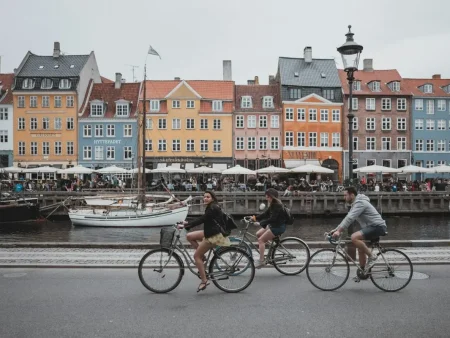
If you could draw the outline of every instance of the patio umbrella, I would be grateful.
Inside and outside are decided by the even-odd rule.
[[[434,171],[430,168],[427,168],[413,165],[409,165],[401,168],[399,168],[403,174],[422,173],[431,173]]]
[[[304,165],[291,169],[291,172],[304,173],[316,173],[333,174],[334,172],[334,170],[333,170],[319,166],[310,164],[305,164],[307,165]]]
[[[30,169],[24,169],[24,172],[31,173],[55,173],[59,171],[61,169],[48,166],[44,166],[42,167],[38,167]]]
[[[83,165],[78,165],[70,168],[64,169],[58,171],[59,174],[90,174],[95,170],[82,166]]]
[[[355,169],[353,172],[358,173],[401,173],[401,169],[399,169],[388,167],[376,165],[372,165],[368,166]]]
[[[133,168],[135,169],[128,170],[128,173],[135,174],[139,173],[138,172],[138,168]],[[145,169],[145,173],[151,173],[152,171],[150,169],[146,168]],[[142,168],[141,171],[142,173]]]
[[[97,170],[94,171],[101,174],[125,174],[130,172],[126,169],[113,165],[108,167],[107,167]]]
[[[25,168],[10,166],[12,167],[8,167],[0,168],[0,171],[7,173],[22,173],[24,169]]]
[[[183,173],[187,172],[183,169],[178,168],[170,166],[166,167],[151,170],[152,173],[168,173],[170,174],[175,173]]]
[[[431,171],[429,172],[434,173],[450,173],[450,166],[446,165],[439,165],[439,166],[431,168],[430,167]]]
[[[242,167],[239,165],[235,165],[237,166],[227,169],[226,168],[223,172],[222,170],[222,175],[242,175],[240,174],[247,175],[256,175],[256,172],[252,170]]]
[[[186,172],[190,173],[205,174],[218,174],[222,173],[222,170],[208,167],[204,166],[202,166],[195,168],[186,170]]]
[[[282,173],[291,172],[291,170],[284,168],[276,167],[271,165],[271,166],[257,170],[255,171],[259,174],[269,174]]]

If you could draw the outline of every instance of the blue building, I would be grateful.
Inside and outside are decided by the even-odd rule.
[[[411,107],[411,124],[412,164],[425,167],[430,168],[445,164],[450,166],[450,79],[441,79],[441,75],[433,75],[432,79],[404,79],[407,85],[413,95]],[[439,177],[449,177],[449,174],[425,174],[428,178]]]
[[[136,166],[138,134],[138,123],[137,125],[140,83],[122,83],[121,73],[116,73],[116,81],[109,83],[91,83],[88,88],[88,92],[79,113],[78,158],[78,163],[86,167],[98,169],[113,165],[129,169]]]

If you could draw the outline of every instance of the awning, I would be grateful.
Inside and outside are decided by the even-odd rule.
[[[195,164],[193,163],[186,163],[185,166],[185,170],[192,169],[196,168],[195,167]]]
[[[213,164],[213,168],[215,169],[222,170],[226,170],[227,168],[227,164],[219,163],[220,164],[214,163]]]
[[[175,168],[180,169],[180,165],[182,164],[178,163],[173,163],[172,162],[171,167]]]
[[[306,160],[284,160],[285,164],[285,166],[287,169],[291,169],[299,166],[309,164],[318,166],[322,166],[321,165],[318,160],[314,159],[312,160],[308,160],[308,159]]]
[[[157,169],[164,168],[167,166],[166,163],[157,163]]]

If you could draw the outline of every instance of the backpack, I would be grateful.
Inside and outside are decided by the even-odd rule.
[[[216,223],[221,231],[222,235],[226,237],[230,235],[232,230],[237,228],[237,226],[234,220],[231,216],[231,215],[226,212],[221,208],[220,207],[222,214],[222,224],[218,224],[217,220]]]
[[[285,215],[285,224],[288,225],[293,225],[294,223],[294,217],[291,213],[290,209],[285,205],[283,203],[283,208]]]

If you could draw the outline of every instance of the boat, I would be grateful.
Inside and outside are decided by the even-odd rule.
[[[106,206],[125,207],[136,206],[139,202],[139,196],[121,195],[107,195],[103,196],[87,196],[82,198],[88,206]],[[168,200],[157,204],[169,204],[175,199],[171,196],[169,197],[165,195],[146,195],[146,204],[151,206],[155,204],[152,200],[165,198]]]
[[[40,213],[39,202],[37,198],[25,198],[14,196],[6,193],[2,193],[0,200],[0,224],[13,223],[20,222],[35,221],[41,218]]]

